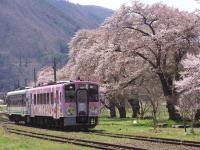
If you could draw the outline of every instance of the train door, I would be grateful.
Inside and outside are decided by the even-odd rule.
[[[76,93],[77,105],[77,116],[88,116],[88,93],[86,89],[78,89]]]
[[[27,115],[30,115],[31,113],[31,103],[33,99],[33,96],[31,92],[29,90],[26,94],[26,109]]]
[[[58,113],[59,107],[58,109],[59,103],[59,93],[57,89],[56,91],[56,96],[55,103],[55,107],[56,113],[55,111],[56,115],[55,113],[56,117],[56,118],[60,117],[58,115],[59,111]]]
[[[71,117],[75,117],[77,113],[76,112],[77,109],[76,104],[77,104],[76,101],[76,97],[75,84],[67,84],[69,85],[65,85],[65,93],[64,91],[65,100],[64,111],[62,112],[65,112],[65,116]]]

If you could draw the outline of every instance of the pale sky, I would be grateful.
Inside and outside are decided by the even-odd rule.
[[[182,10],[191,11],[196,10],[194,9],[199,8],[200,10],[200,4],[196,4],[198,3],[194,1],[196,0],[141,0],[141,2],[149,4],[152,4],[157,2],[161,2],[170,6],[172,6],[178,8]],[[67,0],[71,2],[80,4],[85,5],[94,5],[101,6],[115,10],[119,8],[122,4],[127,3],[129,3],[133,0]]]

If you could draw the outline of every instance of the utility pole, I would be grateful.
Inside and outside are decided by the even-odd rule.
[[[28,79],[26,78],[24,79],[25,83],[25,87],[27,87],[27,85]]]
[[[34,66],[34,86],[36,87],[37,78],[36,77],[36,68]]]
[[[54,56],[53,61],[53,65],[54,77],[54,81],[56,84],[57,80],[56,76],[57,78],[56,73],[56,58]]]
[[[25,61],[25,67],[28,67],[28,58],[26,58]]]
[[[22,65],[22,57],[20,53],[20,55],[19,62],[20,60],[19,64],[21,68]]]
[[[17,87],[18,88],[20,88],[20,80],[18,78]]]

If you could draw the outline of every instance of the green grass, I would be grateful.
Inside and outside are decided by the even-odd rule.
[[[6,106],[4,105],[0,105],[0,112],[6,112]]]
[[[172,128],[172,125],[179,124],[183,124],[181,121],[177,122],[170,120],[167,119],[166,113],[161,113],[161,114],[158,119],[159,122],[166,123],[168,124],[167,128],[158,128],[156,132],[153,129],[153,123],[151,119],[146,119],[142,120],[136,119],[131,118],[131,114],[129,111],[127,114],[128,118],[124,119],[116,118],[108,118],[108,111],[103,110],[105,111],[102,112],[102,117],[100,118],[99,125],[93,130],[99,130],[105,132],[117,133],[134,135],[149,136],[157,137],[170,138],[180,139],[187,140],[191,140],[200,141],[200,128],[195,128],[195,135],[189,134],[190,128],[187,128],[188,133],[185,133],[183,128]]]
[[[133,135],[148,136],[168,138],[173,138],[177,139],[190,140],[200,141],[200,129],[198,128],[195,129],[195,135],[189,134],[185,134],[184,129],[170,128],[174,124],[180,124],[183,122],[176,122],[168,120],[166,115],[164,112],[159,118],[159,122],[167,123],[169,127],[165,128],[158,128],[157,132],[154,131],[152,125],[152,119],[139,120],[133,119],[130,112],[127,113],[128,118],[122,119],[118,117],[113,119],[108,117],[109,116],[108,111],[103,111],[99,121],[99,125],[96,126],[93,130],[97,131],[106,132],[125,134]],[[21,136],[18,135],[5,133],[1,127],[0,130],[0,150],[52,150],[73,149],[77,150],[88,149],[90,148],[81,147],[69,144],[61,144],[38,139]],[[91,133],[83,132],[52,131],[45,129],[32,128],[28,127],[20,126],[16,126],[14,127],[22,128],[25,130],[31,131],[30,130],[43,133],[50,133],[48,134],[67,136],[77,138],[87,139],[105,142],[116,143],[123,143],[131,142],[131,140],[125,139],[120,139],[96,135]],[[191,129],[187,129],[188,131]]]
[[[39,139],[26,137],[24,136],[17,136],[19,135],[5,133],[5,132],[1,126],[0,128],[0,150],[61,150],[65,149],[76,150],[87,150],[90,148],[86,148],[78,146],[77,146],[70,144],[62,144]]]

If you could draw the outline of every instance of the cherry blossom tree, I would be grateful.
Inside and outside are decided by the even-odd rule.
[[[181,95],[179,99],[179,106],[181,113],[183,116],[183,118],[190,118],[192,121],[192,132],[194,132],[193,128],[195,121],[195,117],[198,111],[199,109],[200,111],[200,74],[200,55],[196,55],[189,54],[186,59],[182,61],[182,63],[184,70],[181,75],[182,75],[182,80],[176,82],[176,86]]]
[[[199,12],[190,13],[178,10],[159,3],[152,5],[146,5],[137,1],[131,6],[122,6],[112,17],[108,18],[102,26],[97,29],[89,30],[82,30],[78,31],[72,40],[69,45],[70,49],[68,64],[60,70],[61,78],[76,79],[79,77],[84,80],[88,80],[97,81],[109,91],[109,95],[114,98],[119,110],[125,110],[125,102],[128,98],[127,96],[130,89],[128,87],[132,86],[132,90],[134,90],[135,82],[142,74],[145,74],[151,70],[150,72],[158,76],[162,90],[165,96],[170,119],[176,120],[180,117],[175,108],[177,101],[177,95],[175,90],[174,92],[174,81],[179,79],[179,66],[181,61],[188,51],[199,51],[198,37],[200,25]]]
[[[121,117],[125,117],[125,99],[122,94],[123,88],[120,87],[125,87],[133,82],[139,76],[146,65],[142,63],[137,63],[142,60],[138,58],[128,58],[126,54],[120,53],[110,53],[107,51],[115,51],[117,47],[112,43],[113,39],[109,39],[110,37],[109,33],[103,28],[93,30],[80,30],[75,36],[70,43],[70,47],[69,60],[67,65],[62,70],[62,72],[66,72],[66,77],[69,77],[71,79],[75,79],[79,77],[83,80],[90,80],[100,82],[101,86],[106,88],[106,95],[110,95],[110,98],[107,98],[108,102],[104,102],[108,108],[109,105],[110,110],[116,110],[112,107],[116,106],[118,109]]]
[[[200,88],[200,54],[196,55],[190,54],[188,54],[186,59],[183,60],[182,63],[181,63],[185,71],[181,72],[182,78],[182,80],[176,82],[176,86],[180,92],[184,94],[185,93],[189,93],[196,90],[196,89]]]
[[[53,68],[51,66],[47,66],[43,68],[37,73],[37,83],[36,84],[38,85],[46,83],[53,82],[54,80],[54,75]]]
[[[114,14],[111,18],[107,19],[103,27],[107,29],[112,35],[115,40],[113,43],[119,47],[114,51],[124,53],[130,57],[138,56],[146,62],[148,62],[155,74],[157,74],[160,80],[162,86],[163,92],[166,98],[168,111],[169,113],[169,118],[175,120],[180,118],[174,106],[177,104],[177,96],[174,90],[173,85],[174,80],[179,80],[179,67],[180,62],[188,51],[193,51],[199,49],[197,37],[199,36],[200,19],[199,18],[198,12],[190,13],[178,10],[159,3],[152,5],[146,5],[139,2],[133,2],[133,6],[122,6],[120,10]]]

